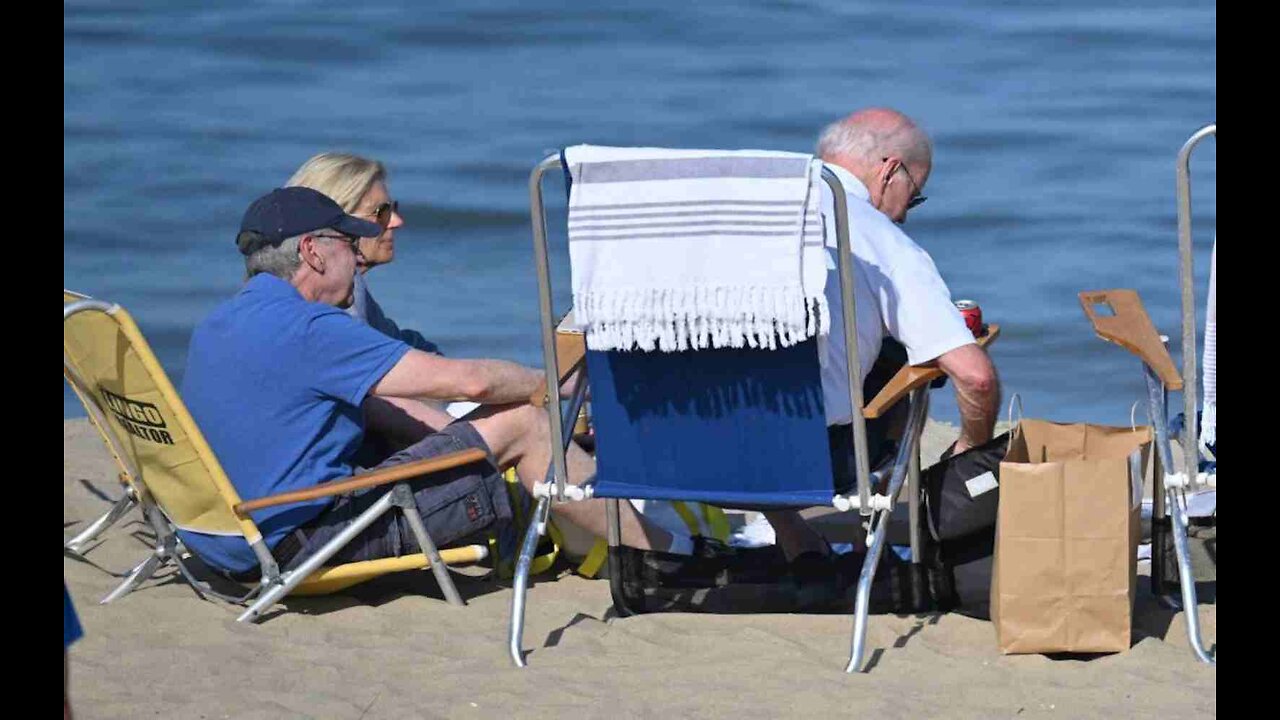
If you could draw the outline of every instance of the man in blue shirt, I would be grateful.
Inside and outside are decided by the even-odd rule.
[[[255,201],[246,211],[236,243],[245,258],[248,280],[235,296],[219,305],[193,332],[181,394],[243,500],[310,488],[356,474],[354,458],[366,432],[378,433],[401,449],[376,467],[395,465],[470,448],[485,450],[489,464],[465,466],[410,483],[427,530],[440,547],[463,541],[512,516],[500,471],[513,466],[526,487],[545,478],[551,455],[546,411],[528,404],[545,374],[507,361],[454,359],[419,351],[354,319],[341,310],[351,304],[359,237],[378,235],[382,227],[347,214],[330,198],[308,187],[279,188]],[[335,499],[323,499],[262,509],[252,515],[282,569],[295,567],[340,532],[386,492],[385,488]],[[353,562],[420,552],[413,531],[399,513],[386,513],[334,556],[334,562]],[[241,580],[254,576],[260,564],[243,537],[179,531],[185,544],[206,562]],[[623,542],[642,549],[674,550],[671,534],[647,523],[624,503]],[[559,505],[556,512],[597,535],[606,533],[602,501]],[[442,425],[438,414],[424,413],[420,399],[469,400],[484,405],[465,420]],[[578,482],[592,473],[592,461],[575,446],[569,454],[570,479]]]

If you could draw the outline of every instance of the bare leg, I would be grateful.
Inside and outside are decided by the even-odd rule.
[[[623,544],[637,549],[666,551],[672,546],[672,535],[667,531],[643,518],[630,502],[620,502],[619,507]],[[599,537],[607,537],[605,500],[585,501],[553,505],[553,512]],[[574,485],[590,477],[595,471],[595,460],[574,443],[570,444],[567,461],[570,480]]]
[[[549,431],[545,411],[530,405],[484,406],[466,417],[485,440],[502,468],[514,466],[522,484],[531,491],[535,482],[544,481],[551,460]],[[619,503],[623,544],[638,549],[667,551],[672,545],[672,535],[639,515],[630,503]],[[552,505],[554,513],[599,537],[607,536],[607,524],[604,499]],[[590,477],[595,471],[595,461],[576,445],[571,443],[567,457],[569,481],[575,485]]]
[[[777,542],[788,562],[804,552],[814,552],[824,555],[829,554],[829,547],[822,535],[815,530],[794,510],[776,510],[763,513],[775,531]]]

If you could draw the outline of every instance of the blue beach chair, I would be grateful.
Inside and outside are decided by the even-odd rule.
[[[547,404],[554,454],[547,481],[534,487],[537,504],[517,564],[509,640],[509,653],[517,667],[526,664],[521,646],[529,565],[552,503],[605,497],[609,523],[610,563],[617,563],[620,534],[618,500],[634,498],[697,501],[724,506],[791,508],[831,506],[868,517],[867,553],[858,582],[848,673],[862,667],[871,584],[884,549],[889,516],[905,483],[918,482],[919,440],[927,416],[928,382],[938,375],[917,368],[909,381],[893,383],[897,397],[909,396],[908,425],[894,458],[873,473],[869,464],[862,387],[854,374],[859,366],[856,342],[847,343],[851,406],[856,408],[851,429],[856,457],[856,490],[848,494],[834,493],[816,338],[776,350],[727,348],[684,352],[587,352],[571,358],[563,345],[558,350],[553,315],[541,179],[547,171],[563,166],[560,154],[547,157],[531,172],[530,191],[547,386],[552,387],[584,363],[588,382],[578,384],[565,409],[541,392],[533,401]],[[565,450],[588,383],[596,426],[597,472],[595,479],[577,487],[567,485]],[[834,194],[845,337],[856,338],[852,268],[844,191],[836,175],[823,166],[821,176]],[[920,559],[917,492],[909,492],[913,557]],[[619,604],[621,578],[614,565],[609,573],[615,604]]]

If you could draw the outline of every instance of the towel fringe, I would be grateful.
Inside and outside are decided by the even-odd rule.
[[[586,328],[588,347],[594,350],[631,350],[677,352],[693,349],[726,348],[767,348],[789,347],[815,335],[830,332],[825,294],[805,297],[801,289],[752,286],[637,289],[613,289],[574,293],[575,318]]]

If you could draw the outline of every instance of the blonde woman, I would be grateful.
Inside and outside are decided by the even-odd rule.
[[[393,261],[395,254],[395,231],[405,223],[398,211],[398,203],[392,199],[388,191],[386,169],[381,162],[346,153],[327,152],[313,156],[300,167],[287,182],[285,186],[301,186],[311,188],[329,196],[349,214],[376,222],[384,229],[377,237],[360,238],[352,306],[346,309],[348,313],[386,335],[404,341],[413,348],[433,353],[440,353],[438,346],[414,330],[401,328],[386,315],[370,293],[365,275],[371,268]]]
[[[391,262],[395,255],[395,231],[405,223],[388,191],[386,167],[378,161],[347,153],[325,152],[313,156],[299,167],[284,185],[306,187],[328,195],[348,214],[375,222],[383,229],[377,237],[363,237],[359,240],[351,305],[345,309],[348,314],[385,335],[404,342],[414,349],[442,355],[437,345],[415,330],[401,328],[385,314],[370,292],[365,275],[371,268]],[[371,467],[392,453],[416,441],[425,432],[439,431],[453,420],[445,411],[446,403],[422,398],[417,403],[394,398],[384,403],[370,404],[365,411],[377,415],[374,419],[381,432],[366,435],[357,458],[362,466]]]

